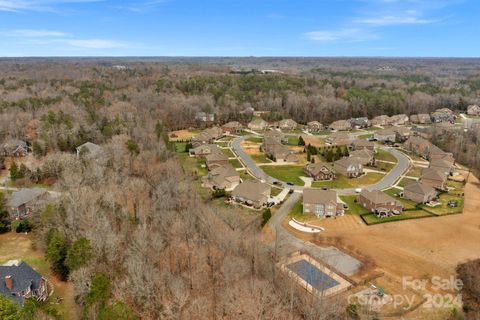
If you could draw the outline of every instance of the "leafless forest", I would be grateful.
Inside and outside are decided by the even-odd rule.
[[[90,240],[92,253],[89,262],[64,270],[58,265],[59,273],[74,285],[76,300],[86,318],[94,319],[106,309],[121,306],[131,318],[159,319],[345,319],[345,304],[341,301],[320,301],[305,294],[276,271],[276,257],[260,239],[260,228],[246,227],[241,215],[203,202],[191,185],[193,177],[184,173],[166,140],[168,130],[193,127],[196,111],[215,112],[218,124],[233,120],[248,121],[250,116],[242,112],[248,108],[269,111],[268,120],[292,118],[300,123],[315,120],[327,124],[335,120],[363,116],[424,113],[445,107],[460,111],[480,102],[480,59],[411,59],[217,58],[173,58],[153,59],[0,59],[0,139],[18,138],[27,140],[42,164],[37,168],[29,168],[26,178],[36,182],[53,181],[61,196],[41,214],[37,222],[37,245],[46,249],[46,241],[56,237],[60,246],[67,246],[84,237]],[[479,149],[480,129],[435,136],[439,145],[454,153],[459,162],[480,169]],[[88,141],[104,145],[104,154],[100,161],[75,157],[75,147]],[[106,275],[111,284],[108,297],[93,299],[91,295],[92,280],[100,274]],[[283,73],[262,74],[254,70],[275,69]],[[478,293],[478,284],[470,290]]]

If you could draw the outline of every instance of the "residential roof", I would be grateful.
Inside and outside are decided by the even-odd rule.
[[[337,194],[335,191],[331,190],[327,190],[315,189],[307,188],[303,190],[303,203],[316,204],[333,203],[337,203]]]
[[[227,161],[229,157],[222,153],[212,153],[207,155],[206,154],[206,158],[205,156],[207,162],[216,161]]]
[[[356,157],[345,157],[333,162],[337,165],[344,166],[342,167],[347,167],[352,165],[355,166],[359,166],[361,165],[361,161]]]
[[[221,151],[217,144],[206,144],[205,145],[201,145],[195,148],[192,148],[190,151],[194,153],[221,153]]]
[[[409,184],[404,187],[404,191],[408,191],[413,193],[422,194],[424,195],[433,192],[435,192],[435,189],[419,181],[415,181]]]
[[[370,191],[365,189],[359,194],[371,202],[375,204],[381,204],[393,202],[400,205],[400,202],[394,198],[381,191],[377,190]]]
[[[10,207],[18,207],[29,202],[34,200],[47,192],[45,189],[39,188],[24,188],[18,191],[14,192],[13,192],[9,199],[8,198],[7,205]]]
[[[362,147],[374,147],[374,142],[363,139],[357,139],[353,141],[352,144],[355,148]]]
[[[18,303],[23,304],[24,298],[20,295],[16,295],[16,293],[19,293],[28,289],[35,290],[39,288],[42,280],[42,276],[34,270],[25,262],[22,262],[18,265],[6,265],[0,266],[0,294],[1,294],[13,300]],[[13,285],[12,289],[7,288],[4,280],[6,276],[11,276]]]
[[[383,129],[376,131],[375,131],[374,135],[377,136],[385,136],[394,135],[396,134],[393,129],[387,128],[388,129]]]
[[[320,126],[321,128],[322,124],[320,122],[316,121],[311,121],[307,123],[307,126]]]
[[[256,201],[260,200],[264,197],[266,193],[270,191],[270,186],[257,180],[251,179],[253,180],[247,180],[238,185],[233,191],[232,195],[236,197],[241,197],[252,201]]]
[[[223,125],[222,127],[229,128],[241,128],[242,126],[242,124],[240,122],[236,121],[233,121],[229,122]]]
[[[286,119],[279,121],[279,126],[297,126],[297,122],[292,119]]]
[[[423,169],[422,170],[421,179],[427,179],[431,180],[442,181],[442,182],[446,180],[446,174],[436,169],[432,168],[425,168]]]
[[[321,162],[317,162],[315,163],[310,163],[305,166],[305,170],[310,173],[314,175],[315,175],[321,172],[332,172],[332,168],[331,170],[328,166]]]
[[[232,165],[228,164],[226,164],[226,165],[218,167],[214,169],[208,173],[207,178],[209,180],[216,186],[221,187],[225,187],[226,185],[232,177],[239,177],[239,174]]]
[[[352,151],[349,153],[350,157],[366,158],[370,158],[369,159],[374,157],[374,153],[372,150],[366,149],[360,149],[362,150],[358,150]]]
[[[80,151],[84,149],[89,150],[87,151],[91,154],[94,154],[102,149],[102,147],[98,145],[91,142],[87,142],[77,147],[77,150]]]

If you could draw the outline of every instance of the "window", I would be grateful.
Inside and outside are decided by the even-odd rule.
[[[324,205],[322,204],[318,204],[317,206],[316,204],[315,210],[315,214],[318,216],[323,216],[325,213]]]

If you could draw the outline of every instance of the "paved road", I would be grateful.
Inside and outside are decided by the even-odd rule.
[[[278,256],[284,256],[292,252],[301,250],[307,252],[312,256],[323,261],[336,270],[348,276],[354,274],[361,266],[361,262],[334,247],[320,247],[310,242],[302,241],[291,234],[282,226],[282,222],[295,204],[301,197],[301,192],[295,192],[288,198],[272,217],[268,222],[268,226],[275,232],[276,240],[274,244],[272,244],[274,250]]]
[[[380,149],[384,150],[392,154],[397,160],[397,165],[388,173],[387,173],[383,179],[376,183],[365,188],[368,190],[383,190],[392,187],[399,178],[408,170],[410,163],[410,159],[403,153],[391,147],[380,146]],[[272,185],[274,181],[278,181],[282,187],[285,187],[300,191],[305,188],[302,186],[289,186],[285,183],[267,175],[252,159],[243,149],[241,146],[241,142],[252,136],[242,136],[244,137],[239,137],[232,140],[232,149],[245,165],[247,169],[252,175],[261,180],[263,180]],[[349,189],[334,189],[339,195],[354,194],[355,192],[355,188]]]

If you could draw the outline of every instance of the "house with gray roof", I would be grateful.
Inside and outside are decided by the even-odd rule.
[[[404,187],[403,193],[403,197],[405,198],[421,204],[428,203],[436,198],[438,194],[436,190],[432,187],[422,182],[418,181],[414,181]]]
[[[375,150],[375,144],[373,141],[369,141],[364,139],[356,139],[349,145],[350,150],[360,150],[367,149],[373,151]]]
[[[204,144],[206,145],[201,145],[197,147],[189,149],[189,155],[192,157],[205,157],[208,155],[216,153],[222,153],[221,149],[215,144]]]
[[[95,157],[99,155],[102,151],[104,149],[100,146],[91,142],[87,142],[77,147],[76,150],[77,156],[80,156],[87,155],[90,157]]]
[[[0,294],[23,306],[25,299],[30,298],[39,301],[45,301],[48,297],[47,280],[44,278],[30,266],[24,262],[17,264],[9,264],[0,266]]]
[[[0,155],[7,157],[23,157],[27,155],[29,150],[27,143],[25,141],[17,139],[9,139],[2,144],[0,148]]]
[[[476,105],[469,105],[467,109],[467,114],[471,116],[480,116],[480,106]]]
[[[23,188],[18,191],[13,192],[8,199],[6,205],[12,219],[22,219],[27,217],[31,215],[38,206],[41,205],[42,200],[45,200],[48,194],[46,190],[42,188]]]
[[[382,215],[384,214],[395,213],[397,214],[403,211],[403,206],[401,202],[397,200],[383,192],[378,190],[368,191],[370,190],[363,190],[360,194],[357,202],[371,212]]]
[[[261,182],[257,180],[246,180],[240,184],[233,190],[232,195],[232,199],[233,201],[251,206],[255,208],[260,208],[267,205],[269,199],[271,194],[271,188],[268,184]]]
[[[210,171],[207,175],[202,178],[202,186],[214,190],[220,190],[231,191],[240,184],[240,176],[233,166],[229,164],[223,166],[219,166]]]
[[[334,162],[334,169],[337,174],[341,174],[349,178],[355,178],[360,176],[364,173],[363,168],[362,162],[360,159],[353,157],[349,157],[347,158],[343,158],[338,160]]]
[[[307,123],[307,131],[311,133],[316,133],[322,130],[323,130],[323,126],[320,122],[316,121],[311,121]]]
[[[429,114],[415,114],[410,116],[410,122],[414,124],[431,124],[432,122],[431,118]]]
[[[222,153],[213,153],[211,154],[210,154],[205,157],[206,161],[206,165],[208,169],[208,170],[212,170],[221,166],[226,166],[229,162],[228,156]]]
[[[374,139],[381,142],[388,142],[392,143],[396,142],[396,134],[394,130],[389,128],[385,129],[382,129],[374,132]]]
[[[375,160],[375,155],[374,151],[367,149],[360,149],[362,150],[357,150],[349,152],[349,156],[358,159],[361,164],[365,166],[374,166],[376,161]]]
[[[425,184],[433,188],[441,190],[444,190],[446,185],[447,179],[448,176],[443,172],[432,168],[423,168],[421,174],[420,181]]]
[[[352,129],[352,125],[351,125],[350,121],[346,120],[337,120],[330,124],[329,127],[330,130],[339,131],[347,131]]]
[[[268,124],[266,121],[260,118],[255,118],[257,119],[253,119],[248,125],[248,127],[250,130],[257,131],[263,131],[267,128]]]

